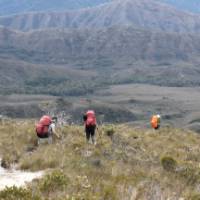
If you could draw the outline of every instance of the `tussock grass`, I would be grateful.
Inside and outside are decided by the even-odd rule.
[[[164,157],[161,159],[161,163],[164,169],[168,171],[173,171],[171,172],[175,171],[177,163],[176,160],[175,160],[171,157],[166,157],[168,156]]]
[[[23,200],[31,200],[29,199],[36,200],[41,200],[41,199],[38,195],[34,194],[33,195],[30,189],[20,188],[18,188],[14,186],[9,188],[8,187],[2,191],[0,191],[0,199],[3,200],[14,200],[18,199]]]
[[[174,194],[177,198],[194,199],[199,199],[200,169],[200,152],[199,148],[200,140],[200,136],[192,132],[168,127],[162,128],[158,131],[148,129],[144,130],[124,125],[106,125],[99,127],[97,135],[97,145],[95,146],[86,143],[83,127],[75,126],[69,126],[58,128],[62,139],[56,139],[52,145],[36,145],[37,140],[34,130],[34,121],[9,121],[0,125],[0,148],[1,156],[6,164],[17,163],[19,168],[33,171],[42,170],[46,170],[47,174],[41,180],[37,180],[28,185],[28,190],[38,195],[42,199],[60,199],[64,200],[73,199],[121,199],[139,199],[144,200],[149,199],[175,199]]]

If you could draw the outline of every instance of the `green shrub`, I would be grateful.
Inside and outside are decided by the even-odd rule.
[[[171,157],[167,156],[165,158],[164,156],[161,160],[162,167],[167,171],[173,172],[173,170],[174,172],[177,165],[177,163],[175,159]]]
[[[194,194],[192,195],[187,199],[192,200],[200,200],[200,194]]]
[[[59,166],[60,162],[60,158],[61,158],[58,148],[55,147],[57,146],[51,145],[43,145],[35,151],[28,157],[23,157],[20,161],[20,168],[24,170],[30,170],[34,171],[43,170],[49,168],[55,168]]]
[[[18,188],[15,186],[11,187],[6,187],[4,190],[0,191],[0,199],[3,200],[30,200],[30,199],[34,200],[38,200],[42,199],[38,196],[33,196],[31,191],[27,189],[22,188]]]
[[[37,169],[35,170],[40,169],[41,169],[43,165],[43,160],[41,158],[38,158],[34,159],[25,159],[21,162],[20,167],[20,169],[25,170],[35,169],[33,170]]]
[[[198,169],[196,169],[190,166],[186,167],[179,172],[179,175],[183,178],[184,178],[187,183],[187,184],[192,185],[197,184],[195,183],[200,183],[200,170]]]
[[[115,131],[113,127],[114,126],[109,126],[105,128],[105,134],[110,137],[112,138],[115,132]]]
[[[109,200],[113,200],[117,199],[116,188],[116,187],[112,185],[113,186],[108,186],[104,188],[103,193],[104,194],[102,194],[104,198],[103,199]]]
[[[50,174],[46,175],[41,181],[39,187],[42,193],[43,192],[48,193],[53,192],[57,190],[61,190],[61,191],[68,185],[69,181],[69,180],[63,172],[59,170],[55,170],[57,171],[54,171]]]

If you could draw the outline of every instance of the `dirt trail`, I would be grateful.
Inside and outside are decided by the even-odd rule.
[[[31,182],[33,179],[43,177],[41,176],[45,173],[41,171],[37,172],[28,172],[12,169],[5,169],[1,167],[0,168],[0,190],[4,189],[7,185],[9,187],[16,185],[15,186],[19,187],[21,186],[25,186],[26,182]]]

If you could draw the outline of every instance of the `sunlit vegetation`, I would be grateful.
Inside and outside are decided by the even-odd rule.
[[[32,171],[44,170],[45,174],[42,179],[37,179],[28,184],[26,188],[19,188],[13,187],[4,189],[0,193],[0,199],[14,199],[15,196],[22,200],[31,199],[57,199],[62,200],[77,199],[92,199],[96,200],[103,199],[119,200],[124,199],[137,199],[146,200],[150,195],[152,200],[157,197],[161,199],[166,199],[171,198],[175,195],[180,198],[195,200],[199,198],[198,186],[200,183],[200,170],[199,172],[200,154],[199,146],[200,140],[200,136],[192,132],[166,127],[156,131],[148,129],[138,129],[125,125],[101,125],[96,133],[97,145],[86,144],[83,127],[73,125],[57,128],[62,139],[55,139],[52,145],[45,144],[37,145],[37,139],[34,130],[34,121],[12,121],[8,120],[0,123],[0,150],[4,165],[9,168],[13,162],[16,164],[17,168]]]

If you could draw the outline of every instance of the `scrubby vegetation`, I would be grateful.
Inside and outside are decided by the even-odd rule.
[[[176,167],[177,163],[176,164],[176,160],[175,160],[171,157],[163,157],[161,160],[162,165],[165,170],[170,171],[174,171]]]
[[[83,127],[75,126],[67,126],[58,128],[62,139],[55,139],[53,145],[43,144],[37,147],[37,139],[34,132],[34,121],[2,121],[0,127],[0,150],[3,161],[5,167],[9,167],[11,163],[16,163],[18,168],[33,171],[43,170],[47,173],[43,177],[28,184],[26,188],[19,188],[13,187],[4,189],[0,193],[0,199],[12,199],[16,197],[23,200],[30,199],[51,199],[67,200],[92,199],[96,200],[105,199],[118,200],[133,199],[138,200],[175,199],[199,199],[200,193],[199,187],[200,183],[200,151],[199,146],[200,140],[200,136],[192,132],[166,127],[157,131],[145,129],[143,130],[125,125],[106,125],[100,126],[97,135],[97,145],[86,144]]]
[[[14,186],[12,187],[8,187],[2,191],[0,191],[0,199],[5,200],[14,200],[18,199],[21,200],[28,200],[32,199],[33,200],[40,200],[40,197],[35,194],[36,195],[32,195],[32,194],[31,190],[23,188],[18,188]]]

